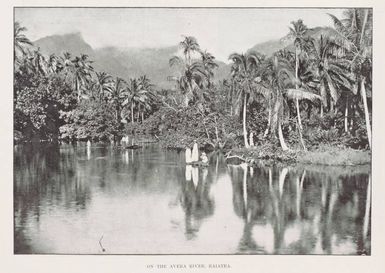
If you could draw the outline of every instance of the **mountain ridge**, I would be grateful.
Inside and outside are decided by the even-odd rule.
[[[158,47],[146,47],[142,48],[134,47],[119,47],[109,46],[95,49],[85,41],[80,31],[61,35],[58,34],[44,37],[39,39],[34,42],[35,46],[39,47],[42,53],[48,55],[54,53],[61,56],[64,52],[69,52],[74,56],[82,54],[86,54],[94,61],[93,65],[96,71],[104,71],[115,77],[120,77],[126,79],[143,75],[147,75],[156,86],[161,89],[169,89],[175,87],[175,82],[167,81],[167,77],[175,75],[177,73],[176,69],[169,66],[169,59],[178,52],[178,45]],[[289,34],[279,39],[274,39],[264,42],[255,44],[254,46],[247,50],[247,52],[257,51],[269,57],[278,50],[283,49],[293,50],[293,43],[289,36]],[[229,77],[231,65],[218,60],[215,60],[218,65],[218,67],[214,73],[214,81],[219,81]],[[329,27],[318,27],[307,30],[310,37],[317,38],[321,35],[333,35],[336,31]]]

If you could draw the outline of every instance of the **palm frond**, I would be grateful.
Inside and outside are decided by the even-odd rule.
[[[288,98],[293,99],[304,100],[308,100],[313,102],[317,100],[318,100],[322,101],[322,97],[316,94],[310,92],[303,89],[286,89],[285,92]]]

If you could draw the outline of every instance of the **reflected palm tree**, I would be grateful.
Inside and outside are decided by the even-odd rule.
[[[181,185],[180,203],[185,213],[185,235],[188,240],[194,239],[199,231],[201,225],[204,219],[214,214],[214,200],[209,196],[211,184],[209,179],[207,179],[208,171],[206,168],[201,169],[187,165],[185,172],[185,181]]]

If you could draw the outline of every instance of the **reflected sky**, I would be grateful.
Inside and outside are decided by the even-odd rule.
[[[260,166],[252,168],[245,165],[226,165],[223,156],[219,154],[211,154],[209,168],[198,168],[184,165],[184,152],[164,150],[153,144],[137,150],[123,150],[114,146],[80,145],[42,146],[23,145],[15,147],[14,159],[14,185],[15,253],[98,254],[336,254],[353,255],[370,254],[370,166],[363,166],[351,168],[333,167],[328,168],[297,166]]]

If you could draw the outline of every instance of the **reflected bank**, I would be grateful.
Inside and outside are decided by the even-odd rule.
[[[209,155],[210,165],[206,168],[186,166],[184,152],[163,150],[156,145],[148,145],[136,150],[126,150],[111,146],[78,144],[74,145],[46,146],[17,145],[14,152],[14,229],[15,253],[102,254],[317,254],[370,255],[371,219],[371,186],[369,166],[343,167],[298,166],[260,166],[252,168],[246,165],[227,165],[222,155],[217,153]],[[101,239],[105,253],[99,243]]]

